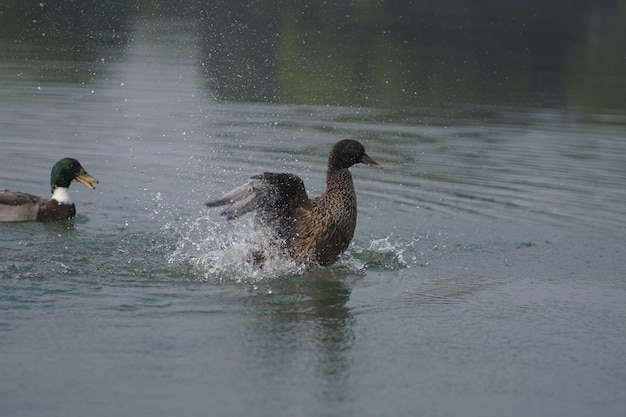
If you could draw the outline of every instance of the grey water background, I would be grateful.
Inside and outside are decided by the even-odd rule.
[[[626,252],[624,234],[626,223],[626,5],[624,1],[520,2],[459,1],[257,2],[15,2],[0,4],[0,186],[47,196],[50,166],[61,157],[75,156],[100,183],[94,192],[75,183],[70,190],[79,214],[73,222],[0,224],[0,408],[3,416],[194,416],[414,416],[622,416],[626,410]],[[326,157],[332,143],[346,137],[357,137],[384,170],[352,167],[359,201],[359,217],[354,243],[336,266],[305,271],[277,261],[260,271],[241,261],[256,242],[248,219],[230,224],[202,203],[263,170],[299,173],[313,196],[323,191]]]

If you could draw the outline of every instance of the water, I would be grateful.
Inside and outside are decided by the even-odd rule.
[[[626,223],[626,150],[624,109],[563,105],[554,90],[531,89],[529,96],[549,95],[550,106],[515,103],[455,102],[444,105],[363,106],[364,98],[328,94],[328,102],[354,100],[354,105],[320,105],[293,94],[279,100],[255,100],[255,94],[270,95],[277,89],[235,91],[228,82],[214,78],[215,67],[201,57],[208,49],[199,36],[207,28],[192,19],[137,18],[122,21],[118,38],[84,46],[87,57],[63,58],[56,46],[27,39],[15,44],[6,34],[0,41],[5,54],[0,66],[0,186],[47,196],[50,165],[63,156],[75,156],[100,183],[94,192],[75,183],[70,190],[79,214],[73,222],[0,224],[0,402],[5,416],[130,415],[365,415],[512,415],[623,415],[626,405],[625,332],[626,302],[624,227]],[[355,238],[345,256],[335,266],[307,271],[275,259],[261,271],[241,261],[256,243],[247,218],[230,224],[202,203],[257,173],[269,170],[299,173],[312,196],[322,193],[327,152],[334,142],[345,137],[357,137],[384,170],[352,167],[360,210]]]

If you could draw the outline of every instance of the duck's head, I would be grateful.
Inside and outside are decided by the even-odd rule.
[[[328,164],[329,170],[346,169],[358,163],[363,163],[373,168],[383,169],[381,168],[383,167],[367,155],[363,146],[360,142],[352,139],[345,139],[336,143],[330,152]]]
[[[69,158],[65,158],[58,161],[53,167],[51,173],[51,192],[60,187],[69,188],[70,183],[74,180],[82,184],[91,189],[95,189],[94,184],[98,184],[98,181],[86,172],[77,159]]]

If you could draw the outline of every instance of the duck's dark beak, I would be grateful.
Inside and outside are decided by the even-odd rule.
[[[380,169],[384,168],[379,164],[376,162],[366,154],[364,153],[360,160],[360,162],[369,166],[373,168]]]
[[[95,189],[94,185],[92,184],[96,184],[100,182],[99,181],[90,175],[82,168],[81,168],[79,173],[74,180],[82,184],[91,189]]]

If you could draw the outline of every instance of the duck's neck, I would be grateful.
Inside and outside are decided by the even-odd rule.
[[[330,168],[327,172],[326,185],[326,193],[328,194],[339,193],[344,194],[349,193],[354,194],[354,187],[352,177],[350,172],[348,169],[330,170]]]
[[[71,204],[72,202],[69,195],[68,190],[68,188],[62,187],[56,187],[52,195],[51,199],[57,200],[56,201],[60,204]]]

